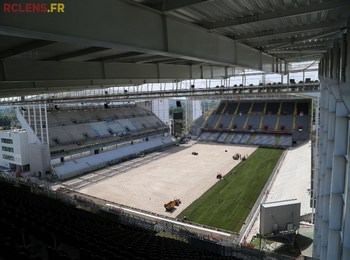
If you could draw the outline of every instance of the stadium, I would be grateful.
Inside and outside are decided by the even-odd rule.
[[[20,12],[8,2],[2,6],[0,20],[0,196],[1,213],[0,259],[95,259],[346,259],[350,258],[349,185],[349,99],[350,57],[349,42],[350,6],[348,1],[301,1],[181,0],[104,0],[103,6],[89,1],[66,1],[59,2],[60,12]]]

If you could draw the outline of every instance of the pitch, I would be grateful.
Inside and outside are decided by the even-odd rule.
[[[233,160],[232,156],[237,153],[249,156],[256,150],[256,147],[248,147],[232,145],[208,144],[195,144],[187,147],[180,146],[164,151],[167,155],[155,160],[153,160],[139,166],[107,179],[83,188],[79,192],[114,202],[159,214],[175,217],[196,200],[218,181],[216,177],[219,172],[223,176],[227,173],[241,161]],[[182,203],[174,212],[165,212],[164,203],[177,198],[181,199]],[[192,152],[197,152],[199,155],[193,155]]]
[[[236,232],[239,232],[246,218],[250,212],[262,190],[266,182],[270,176],[283,151],[278,149],[259,148],[245,161],[232,170],[226,177],[214,186],[190,206],[183,211],[179,217],[185,217],[191,221]]]

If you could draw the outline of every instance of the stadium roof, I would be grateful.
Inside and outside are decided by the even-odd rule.
[[[287,61],[295,61],[317,59],[331,46],[334,39],[342,35],[349,15],[350,2],[345,0],[256,0],[143,0],[133,0],[135,1],[162,11],[168,15],[177,17],[185,21],[196,24],[209,30],[214,33],[218,33],[275,56],[282,58]]]
[[[0,96],[13,96],[119,85],[138,84],[149,82],[165,82],[194,78],[223,78],[240,72],[245,68],[268,72],[285,73],[288,69],[288,62],[319,59],[337,37],[341,37],[344,32],[350,4],[349,0],[213,0],[100,0],[99,2],[82,0],[61,0],[65,5],[64,13],[6,13],[1,9],[0,22]]]

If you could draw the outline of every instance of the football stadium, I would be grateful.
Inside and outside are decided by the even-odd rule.
[[[41,0],[31,3],[5,0],[0,9],[0,204],[0,260],[17,259],[47,260],[174,259],[350,259],[349,130],[350,94],[350,2],[343,0],[278,1],[206,0],[105,0],[98,4],[94,1],[64,0],[57,3]]]

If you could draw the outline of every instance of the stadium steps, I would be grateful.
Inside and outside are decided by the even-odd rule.
[[[249,123],[250,115],[251,115],[254,104],[254,102],[252,102],[248,111],[246,120],[245,121],[243,125],[243,129],[247,129],[248,121]]]
[[[217,139],[217,142],[220,143],[225,143],[225,141],[227,137],[229,134],[230,133],[221,133]]]
[[[267,106],[267,102],[265,102],[265,104],[261,118],[260,117],[259,129],[262,129],[263,127],[264,116],[266,113]]]
[[[280,115],[281,114],[282,106],[282,102],[280,102],[280,107],[279,105],[278,113],[276,114]]]
[[[202,125],[201,126],[201,128],[204,128],[207,123],[208,119],[212,116],[215,110],[210,110],[212,111],[208,111],[205,116],[205,120],[204,118]]]
[[[277,115],[277,118],[274,129],[277,130],[279,129],[280,119],[281,112],[282,108],[282,102],[280,102],[278,111],[276,117]]]
[[[280,117],[278,114],[277,117],[275,125],[274,130],[278,130],[278,128],[280,121]]]
[[[227,101],[225,101],[225,104],[222,109],[219,113],[220,114],[214,128],[216,129],[219,128],[222,118],[222,117],[224,114],[224,113],[226,110],[229,102]]]
[[[297,102],[295,102],[294,107],[293,118],[292,129],[295,130],[296,128],[296,123],[297,109]]]
[[[225,139],[224,142],[224,143],[228,143],[231,142],[232,137],[233,139],[233,134],[228,134]]]
[[[238,103],[236,108],[234,112],[230,123],[229,122],[229,127],[227,128],[232,129],[234,124],[234,120],[236,116],[239,109],[240,103]]]
[[[252,134],[249,139],[248,138],[247,144],[251,144],[254,140],[256,136],[256,134]]]
[[[275,138],[275,145],[280,145],[280,135],[276,135]]]
[[[226,114],[229,106],[229,102],[230,103],[227,99],[225,102],[225,105],[222,110],[221,114]]]

